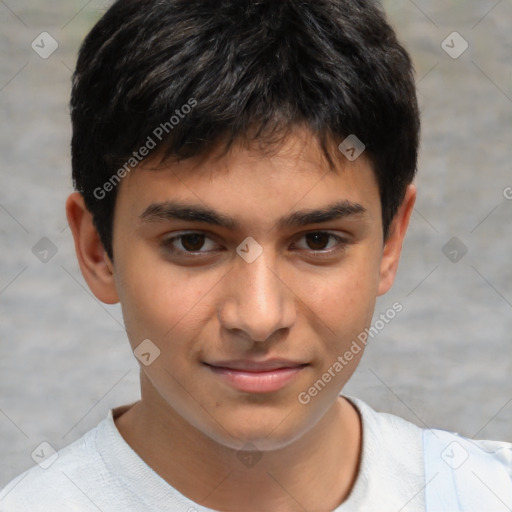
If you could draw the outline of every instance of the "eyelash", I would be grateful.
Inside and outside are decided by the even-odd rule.
[[[165,239],[162,243],[163,248],[174,255],[189,257],[201,257],[201,255],[207,255],[215,251],[197,251],[177,250],[172,245],[174,241],[193,235],[198,235],[203,236],[207,239],[212,240],[206,233],[198,232],[187,232]],[[333,238],[338,241],[338,248],[327,250],[312,250],[302,249],[300,250],[309,252],[308,256],[315,258],[324,258],[332,256],[344,250],[348,244],[348,240],[332,233],[327,231],[311,231],[302,235],[299,240],[309,235],[320,234],[328,235],[331,238]]]

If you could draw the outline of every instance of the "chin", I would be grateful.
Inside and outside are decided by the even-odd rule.
[[[211,432],[209,436],[220,444],[235,450],[241,450],[246,445],[253,445],[258,451],[270,451],[282,449],[291,444],[302,436],[315,422],[310,418],[298,418],[295,410],[300,413],[300,409],[285,410],[260,408],[252,406],[248,411],[246,407],[240,406],[236,412],[228,413],[225,418],[217,416],[215,424],[215,433]]]

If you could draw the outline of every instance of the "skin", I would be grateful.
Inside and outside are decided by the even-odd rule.
[[[114,263],[106,255],[80,193],[70,195],[66,208],[82,273],[94,295],[106,304],[121,303],[128,336],[133,350],[146,338],[159,348],[161,354],[148,366],[141,364],[141,399],[114,421],[122,436],[149,466],[187,497],[204,506],[224,511],[263,511],[333,510],[347,498],[357,477],[361,448],[361,422],[355,407],[339,393],[356,368],[364,351],[358,353],[306,406],[297,400],[300,393],[308,390],[366,328],[370,326],[377,296],[389,291],[396,274],[403,241],[415,201],[416,187],[409,185],[404,200],[393,221],[388,239],[384,243],[379,192],[372,166],[364,154],[352,163],[339,153],[336,173],[330,171],[315,138],[306,130],[297,128],[272,154],[265,154],[255,145],[237,145],[223,158],[190,159],[155,171],[147,161],[123,179],[118,188],[113,233]],[[243,392],[229,384],[204,363],[238,359],[261,361],[273,358],[289,360],[306,364],[281,390],[265,393]],[[168,219],[140,219],[147,206],[176,199],[207,207],[235,218],[241,226],[234,230],[198,222]],[[362,205],[366,211],[327,222],[298,227],[277,228],[277,219],[298,210],[322,208],[341,199]],[[235,250],[248,237],[255,239],[264,251],[253,263],[247,263]],[[207,238],[168,240],[184,231],[204,234]],[[311,239],[304,235],[326,231],[345,240],[330,238]],[[244,450],[251,450],[258,463],[243,464]],[[203,252],[198,256],[186,256],[186,249]],[[315,250],[325,256],[313,258]],[[172,254],[170,247],[185,254]]]

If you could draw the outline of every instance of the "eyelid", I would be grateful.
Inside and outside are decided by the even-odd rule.
[[[327,234],[332,238],[336,239],[337,242],[335,246],[328,249],[315,250],[311,249],[298,249],[303,253],[305,253],[308,258],[320,259],[324,258],[326,259],[337,255],[342,252],[346,250],[346,246],[350,243],[349,236],[341,236],[341,235],[328,230],[311,230],[300,234],[296,239],[297,240],[301,239],[309,234]]]
[[[336,239],[338,242],[343,243],[348,243],[348,237],[344,237],[337,233],[325,230],[312,230],[300,234],[300,235],[296,237],[296,240],[300,240],[308,235],[315,234],[324,234],[328,235],[332,238]],[[327,252],[327,250],[322,250],[324,251],[316,251],[319,252]],[[314,252],[316,252],[313,250],[309,250]]]
[[[182,255],[194,255],[209,254],[214,251],[186,251],[179,249],[175,249],[172,247],[172,243],[188,235],[200,235],[220,245],[212,234],[202,231],[192,230],[187,231],[183,231],[170,234],[173,236],[164,237],[161,244],[171,252],[175,254]]]

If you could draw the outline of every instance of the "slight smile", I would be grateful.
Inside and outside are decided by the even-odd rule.
[[[283,388],[291,382],[308,364],[281,360],[269,360],[260,362],[256,362],[251,360],[234,360],[232,361],[223,361],[212,363],[204,363],[212,372],[220,377],[232,386],[243,392],[254,393],[269,393],[277,391]]]

